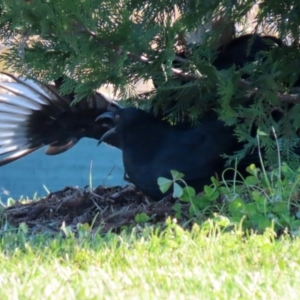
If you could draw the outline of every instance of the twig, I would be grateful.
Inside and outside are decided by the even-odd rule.
[[[300,95],[298,94],[279,94],[278,96],[280,101],[288,103],[297,104],[299,104],[300,102]]]
[[[108,42],[105,40],[99,38],[96,34],[96,33],[85,27],[85,31],[103,45],[114,50],[120,55],[124,54],[124,51],[118,46],[116,46],[112,43]],[[194,80],[199,79],[199,76],[186,72],[185,73],[181,70],[176,68],[171,68],[173,74],[179,77],[183,77],[186,79]],[[127,52],[126,55],[130,58],[136,61],[139,61],[145,64],[150,64],[152,63],[146,56],[137,54],[131,52]],[[187,63],[189,61],[183,58],[177,57],[175,58],[182,62]]]
[[[288,103],[296,104],[300,103],[300,88],[295,87],[290,90],[296,94],[282,94],[278,93],[278,97],[280,101]],[[189,72],[185,72],[180,69],[174,68],[170,68],[175,76],[185,78],[185,80],[198,80],[202,78],[206,78],[207,77],[200,74],[196,75]],[[251,82],[243,79],[239,79],[238,88],[245,89],[249,98],[259,91],[258,87],[253,87]],[[99,38],[96,33],[92,31],[85,27],[85,31],[90,35],[96,39],[103,45],[116,50],[116,52],[120,55],[124,53],[122,49],[110,43]],[[127,52],[126,55],[130,58],[136,61],[139,61],[146,64],[150,64],[152,63],[146,56],[142,55],[134,54],[136,53]],[[189,60],[185,58],[179,57],[181,56],[176,56],[176,60],[180,62],[185,64],[189,64]]]

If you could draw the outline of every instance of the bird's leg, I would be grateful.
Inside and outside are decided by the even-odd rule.
[[[131,182],[131,181],[127,173],[124,171],[123,179],[126,181]]]

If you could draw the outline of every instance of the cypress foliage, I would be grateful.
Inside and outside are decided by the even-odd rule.
[[[204,32],[200,44],[187,44],[188,37],[191,32],[204,26],[221,15],[230,24],[236,24],[242,21],[256,2],[252,0],[235,1],[229,0],[154,0],[150,1],[142,0],[1,0],[0,5],[0,37],[9,48],[1,57],[10,69],[25,77],[33,77],[47,83],[64,75],[64,81],[60,92],[67,94],[75,90],[77,102],[104,84],[110,83],[120,90],[124,99],[130,99],[139,105],[145,105],[145,101],[140,101],[134,87],[136,81],[153,79],[156,84],[156,90],[148,95],[147,106],[152,106],[154,111],[173,112],[168,117],[172,123],[186,117],[196,126],[199,122],[199,117],[208,111],[213,110],[229,125],[235,125],[238,139],[246,142],[244,149],[234,157],[242,157],[256,145],[256,138],[252,128],[257,128],[267,136],[261,136],[261,144],[265,151],[268,163],[277,162],[276,142],[272,133],[273,127],[279,139],[283,159],[296,166],[299,160],[297,155],[292,151],[298,144],[298,136],[300,125],[300,87],[296,86],[300,72],[299,30],[300,26],[300,2],[293,0],[280,1],[266,0],[261,2],[257,17],[257,27],[262,26],[275,31],[289,46],[275,47],[269,52],[260,54],[256,61],[238,69],[234,66],[226,70],[217,70],[211,63],[216,56],[216,41],[225,28]],[[274,120],[274,113],[280,115],[279,120]],[[185,55],[180,57],[180,51],[184,51]],[[174,65],[175,57],[180,63]],[[236,32],[237,37],[243,32]],[[176,13],[181,15],[174,19]]]

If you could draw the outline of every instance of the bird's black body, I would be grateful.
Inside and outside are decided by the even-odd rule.
[[[271,36],[263,36],[256,34],[247,34],[234,39],[227,44],[221,47],[215,51],[215,57],[211,63],[217,71],[229,69],[233,67],[238,70],[249,64],[258,60],[260,53],[272,51],[271,50],[276,47],[280,47],[284,46],[282,41],[278,38]],[[160,89],[161,95],[166,99],[163,103],[161,100],[161,96],[158,97],[159,101],[158,104],[155,97],[153,101],[156,106],[155,111],[156,116],[162,118],[178,109],[178,100],[182,99],[182,89],[168,89],[169,86],[185,85],[191,83],[191,79],[183,76],[175,76],[168,78],[168,83],[164,80],[159,80],[153,79],[154,86],[158,89]],[[199,86],[195,86],[189,89],[189,93],[186,100],[191,107],[195,106],[198,107],[199,101]],[[185,59],[188,61],[193,59],[193,51],[184,51],[177,53],[177,57]],[[182,61],[175,58],[172,65],[177,68],[183,68],[183,70],[187,71],[186,67],[190,64],[186,63],[182,63]],[[190,120],[188,116],[183,114],[182,123],[186,123],[190,126]],[[202,95],[202,100],[209,94],[209,98],[214,97],[213,93],[206,91],[206,94]],[[249,77],[249,76],[245,70],[241,78],[245,79]],[[202,46],[196,45],[194,49],[200,48]],[[207,107],[207,109],[213,109],[216,107]],[[171,80],[174,83],[170,84]],[[162,72],[158,74],[163,74]]]
[[[269,51],[275,46],[280,48],[283,44],[281,40],[275,37],[271,36],[262,36],[255,34],[248,34],[232,40],[229,44],[225,45],[219,49],[216,58],[212,63],[218,70],[227,69],[231,68],[232,66],[236,66],[236,68],[242,68],[245,64],[253,62],[257,59],[258,54],[263,51]]]
[[[156,199],[160,199],[163,195],[159,189],[157,182],[158,177],[171,177],[170,170],[174,170],[184,173],[184,178],[188,185],[193,186],[197,191],[201,191],[204,185],[210,183],[210,178],[224,169],[225,161],[221,156],[223,153],[232,154],[241,147],[234,135],[232,128],[225,126],[223,122],[218,120],[207,121],[201,126],[193,128],[184,129],[180,126],[172,126],[154,117],[153,115],[141,110],[132,108],[126,108],[114,113],[104,115],[103,118],[110,118],[116,122],[116,132],[119,138],[122,151],[124,167],[130,181],[146,194]]]

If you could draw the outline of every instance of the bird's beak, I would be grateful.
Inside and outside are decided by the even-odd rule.
[[[97,144],[98,147],[105,139],[111,135],[116,133],[116,127],[114,127],[112,128],[105,133],[99,140]]]
[[[95,121],[96,122],[100,120],[109,119],[114,120],[115,116],[115,112],[110,111],[106,111],[108,112],[103,113],[96,118]]]
[[[95,120],[95,122],[99,121],[100,120],[111,119],[109,120],[115,121],[115,112],[109,111],[106,112],[98,116]],[[104,134],[99,140],[97,144],[98,147],[105,139],[111,135],[116,133],[116,127],[113,127]]]

